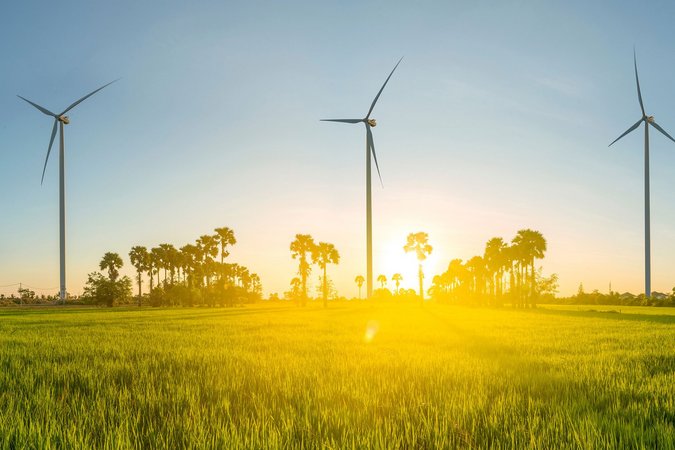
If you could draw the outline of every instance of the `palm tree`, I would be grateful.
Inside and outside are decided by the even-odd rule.
[[[159,244],[157,253],[159,257],[160,268],[164,270],[164,285],[167,285],[168,272],[170,264],[169,263],[169,248],[172,245],[165,243]]]
[[[495,299],[501,296],[499,280],[501,277],[501,272],[503,265],[503,251],[506,245],[501,237],[496,237],[489,240],[486,244],[484,254],[484,258],[488,274],[490,289],[490,294],[493,299]]]
[[[413,251],[415,252],[419,263],[419,274],[420,300],[423,304],[424,299],[423,282],[424,277],[422,263],[426,258],[433,250],[432,246],[428,244],[428,234],[425,232],[420,232],[416,233],[410,233],[407,237],[407,242],[403,248],[406,253]]]
[[[107,270],[110,281],[115,281],[119,275],[119,269],[123,266],[123,262],[121,257],[116,253],[108,252],[104,254],[99,266],[101,270]]]
[[[193,283],[198,287],[202,287],[204,284],[204,252],[203,248],[198,239],[191,249],[193,252],[192,270],[193,278]]]
[[[525,287],[527,279],[527,264],[529,260],[528,250],[520,235],[516,235],[512,240],[509,252],[509,256],[512,265],[513,279],[515,283],[514,287],[512,288],[515,306],[522,307],[526,306],[526,298]]]
[[[291,292],[292,292],[293,297],[297,299],[300,295],[301,291],[302,283],[301,279],[297,277],[293,277],[295,278],[292,278],[290,284],[292,288]]]
[[[138,292],[138,306],[141,307],[142,289],[142,272],[148,270],[149,255],[147,251],[146,247],[140,246],[133,246],[129,253],[130,260],[132,265],[136,268],[137,272]]]
[[[216,241],[220,244],[221,264],[222,264],[225,257],[229,256],[229,252],[225,250],[227,246],[230,246],[236,244],[236,239],[233,230],[227,227],[221,227],[214,230],[216,233],[215,237]]]
[[[232,284],[235,286],[239,286],[240,282],[241,267],[238,263],[234,263],[229,266],[229,267],[231,279]]]
[[[384,289],[387,282],[387,278],[384,274],[380,274],[377,278],[377,283],[378,281],[381,285],[381,288]]]
[[[517,272],[517,265],[519,250],[514,244],[510,245],[506,245],[502,251],[503,259],[503,268],[509,272],[509,295],[513,307],[518,306],[517,293],[518,295],[517,278],[516,276]]]
[[[295,240],[291,242],[290,247],[293,259],[299,259],[299,267],[298,274],[300,275],[302,283],[302,304],[305,305],[307,300],[307,278],[312,270],[308,258],[308,254],[312,254],[316,246],[311,235],[296,234]]]
[[[466,266],[467,269],[471,275],[472,289],[475,298],[480,302],[482,302],[484,291],[485,293],[485,280],[487,271],[484,259],[479,256],[474,256],[467,261]]]
[[[178,283],[185,282],[186,280],[186,267],[187,261],[186,256],[181,249],[175,249],[173,256],[177,275],[176,275]]]
[[[165,266],[165,284],[166,282],[166,272],[168,269],[170,284],[174,285],[176,269],[179,267],[179,253],[177,249],[171,244],[160,244],[160,248],[162,249],[163,253],[163,258]]]
[[[536,293],[536,277],[534,263],[535,259],[542,259],[547,248],[546,240],[540,232],[529,229],[518,230],[516,237],[512,240],[522,248],[522,256],[526,277],[527,275],[527,269],[529,265],[530,298],[532,307],[537,306],[535,305]]]
[[[452,295],[456,300],[458,291],[461,291],[460,287],[466,290],[466,286],[462,286],[462,282],[466,279],[466,269],[463,264],[461,259],[454,259],[449,262],[447,272],[447,282],[449,286],[450,291]]]
[[[207,288],[210,283],[210,278],[213,271],[213,267],[211,263],[218,253],[218,248],[216,240],[213,236],[207,235],[202,235],[197,241],[197,246],[200,248],[203,259],[203,275],[205,276]]]
[[[185,278],[187,278],[188,287],[192,288],[192,274],[193,274],[196,255],[196,247],[192,244],[186,244],[178,250],[183,254],[181,259],[183,266],[183,274]]]
[[[327,307],[328,291],[327,274],[327,270],[326,268],[328,263],[339,264],[339,254],[332,243],[319,242],[314,248],[312,252],[312,259],[315,264],[318,264],[323,271],[323,290],[322,288],[323,296],[323,301],[324,307]]]
[[[355,278],[355,283],[357,284],[359,291],[359,301],[361,298],[361,289],[365,281],[364,277],[361,275],[357,275]]]
[[[160,287],[160,282],[159,277],[162,266],[162,250],[158,247],[154,247],[150,249],[150,261],[152,262],[151,266],[151,272],[157,275],[157,287]]]
[[[251,279],[250,275],[250,271],[246,267],[240,266],[240,272],[239,276],[241,281],[241,287],[245,290],[243,291],[248,291],[250,286]]]
[[[255,273],[250,275],[250,287],[249,294],[252,294],[252,298],[256,300],[260,299],[262,295],[262,284],[259,276]],[[248,297],[251,298],[251,296]]]
[[[396,273],[392,276],[392,280],[395,282],[396,286],[396,293],[398,296],[399,292],[400,283],[403,279],[400,273]]]

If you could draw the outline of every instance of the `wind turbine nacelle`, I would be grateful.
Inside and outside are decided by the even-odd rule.
[[[647,122],[652,123],[654,122],[654,116],[648,116],[647,118]]]
[[[375,119],[369,119],[367,120],[368,124],[372,127],[374,127],[378,124],[377,123]]]
[[[60,116],[59,116],[58,120],[64,124],[69,124],[70,122],[69,117],[64,115]]]

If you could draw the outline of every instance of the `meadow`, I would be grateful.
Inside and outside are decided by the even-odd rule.
[[[283,304],[231,308],[125,309],[6,309],[0,311],[0,448],[347,448],[675,448],[675,311],[664,308],[610,307],[549,307],[532,310],[492,309],[438,305],[388,304],[372,305],[354,302],[321,306],[313,303],[304,308]]]

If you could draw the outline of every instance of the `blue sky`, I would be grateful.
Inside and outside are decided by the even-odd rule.
[[[56,111],[115,77],[123,79],[72,110],[66,132],[68,289],[77,293],[106,250],[126,256],[132,245],[185,244],[221,225],[233,227],[239,242],[230,257],[260,274],[266,293],[286,291],[296,269],[287,247],[297,232],[334,243],[343,257],[340,266],[328,270],[342,295],[356,295],[354,276],[365,271],[364,134],[362,127],[318,122],[321,117],[361,117],[399,56],[405,57],[373,112],[378,124],[374,136],[385,187],[373,186],[375,274],[403,272],[405,286],[415,286],[415,262],[401,251],[407,232],[428,231],[434,251],[427,270],[437,274],[455,257],[466,259],[482,252],[485,241],[494,235],[510,239],[520,227],[540,230],[550,243],[543,272],[559,274],[562,294],[571,294],[582,281],[586,289],[641,291],[643,280],[643,175],[642,134],[637,131],[608,150],[607,145],[640,117],[632,70],[632,49],[636,45],[645,107],[667,131],[675,132],[674,6],[664,1],[638,7],[631,3],[513,1],[499,2],[161,2],[54,2],[23,1],[0,6],[0,49],[4,59],[0,89],[0,209],[0,286],[21,282],[55,292],[58,282],[58,154],[52,153],[43,187],[39,183],[51,126],[50,119],[16,98],[17,93]],[[672,201],[675,144],[652,133],[652,200],[653,288],[669,292],[675,283],[675,206]]]

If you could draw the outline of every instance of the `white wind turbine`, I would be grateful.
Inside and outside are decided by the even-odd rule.
[[[61,302],[65,303],[66,293],[65,250],[65,162],[64,125],[70,123],[69,116],[64,115],[69,111],[85,100],[117,80],[114,80],[86,95],[70,105],[61,114],[56,114],[37,104],[21,96],[17,96],[27,102],[43,113],[54,118],[54,122],[49,145],[42,173],[41,184],[43,182],[47,164],[52,146],[57,132],[57,125],[59,129],[60,144],[59,159],[59,206],[60,228],[60,287],[59,294]]]
[[[372,212],[371,189],[371,153],[376,167],[381,184],[382,180],[374,146],[371,128],[376,126],[376,119],[369,118],[384,88],[403,58],[401,58],[392,70],[374,99],[365,117],[360,119],[320,119],[323,121],[339,122],[353,124],[360,123],[364,123],[366,130],[366,193],[367,251],[367,298],[370,299],[372,295],[373,282],[372,259]]]

